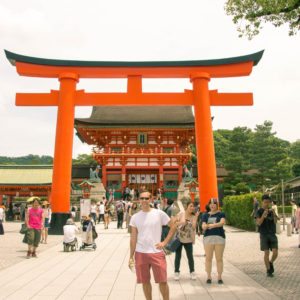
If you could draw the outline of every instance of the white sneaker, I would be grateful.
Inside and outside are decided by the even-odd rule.
[[[179,281],[180,277],[180,273],[179,272],[175,272],[174,276],[174,280],[177,281]]]
[[[191,272],[190,275],[190,279],[192,280],[196,280],[197,278],[196,274],[194,273],[196,272]]]

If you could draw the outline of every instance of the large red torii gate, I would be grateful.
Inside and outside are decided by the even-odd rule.
[[[208,83],[211,78],[246,76],[251,73],[253,66],[257,65],[263,54],[263,51],[248,55],[230,58],[210,60],[186,61],[136,62],[112,62],[61,60],[46,59],[19,55],[5,50],[6,57],[16,68],[19,75],[35,77],[56,78],[60,81],[60,90],[47,93],[16,93],[16,106],[58,106],[53,174],[51,202],[53,214],[51,224],[52,234],[60,233],[68,215],[70,207],[70,192],[74,119],[75,106],[128,105],[144,106],[149,105],[171,105],[180,106],[193,105],[195,114],[195,126],[201,211],[203,211],[210,198],[218,196],[215,158],[210,106],[220,106],[253,105],[253,93],[220,93],[216,90],[209,92]],[[190,78],[193,85],[193,90],[186,90],[182,93],[142,93],[142,78]],[[127,93],[87,93],[83,90],[76,90],[76,85],[80,78],[127,78]]]

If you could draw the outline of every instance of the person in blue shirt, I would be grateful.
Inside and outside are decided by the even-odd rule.
[[[222,276],[223,270],[223,256],[225,245],[225,233],[223,227],[225,223],[225,214],[218,209],[218,199],[210,199],[209,204],[210,211],[202,215],[202,227],[204,235],[203,242],[206,256],[206,260],[205,264],[207,275],[207,283],[210,284],[212,283],[212,279],[211,275],[212,269],[212,263],[213,255],[215,252],[216,261],[217,265],[218,281],[219,284],[223,284]]]

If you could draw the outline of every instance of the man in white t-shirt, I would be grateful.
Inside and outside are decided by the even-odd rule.
[[[97,215],[97,206],[94,202],[93,204],[92,202],[91,207],[90,213],[93,220],[96,225]]]
[[[168,225],[170,222],[169,216],[164,212],[150,207],[151,193],[147,191],[140,192],[139,198],[141,206],[141,211],[133,215],[130,221],[131,230],[129,267],[132,267],[135,255],[135,264],[137,280],[137,283],[142,283],[145,296],[147,300],[152,299],[152,289],[150,281],[151,276],[150,273],[150,268],[152,268],[154,278],[156,283],[159,283],[159,288],[164,300],[169,300],[169,288],[167,282],[167,266],[164,252],[156,246],[161,242],[162,226]]]
[[[101,200],[99,207],[99,216],[98,223],[102,222],[101,221],[101,219],[104,223],[104,218],[105,208],[104,204]]]

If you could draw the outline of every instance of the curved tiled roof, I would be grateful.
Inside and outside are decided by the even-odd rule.
[[[194,118],[191,106],[101,106],[99,107],[94,107],[90,118],[80,119],[82,118],[75,119],[75,124],[98,125],[107,126],[122,125],[126,126],[147,125],[165,125],[172,126],[170,125],[179,126],[181,125],[186,126],[194,126]]]

